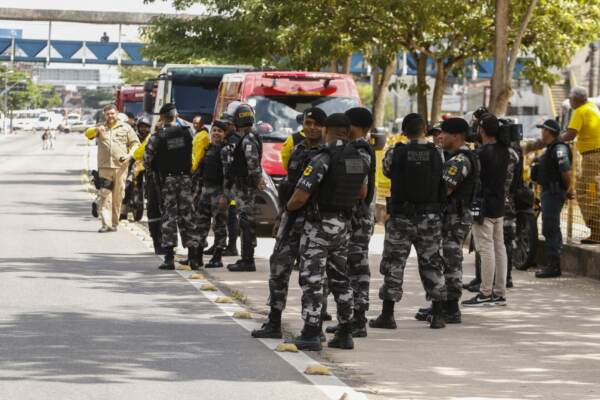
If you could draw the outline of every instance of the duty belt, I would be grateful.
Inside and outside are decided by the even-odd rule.
[[[184,176],[188,176],[191,174],[188,172],[168,172],[166,173],[162,173],[161,175],[165,177],[171,177]]]

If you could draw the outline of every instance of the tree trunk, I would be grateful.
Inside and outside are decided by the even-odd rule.
[[[417,64],[417,111],[427,122],[428,118],[428,109],[427,94],[428,90],[426,73],[427,63],[427,55],[420,52],[413,52],[413,57]]]
[[[506,92],[508,52],[508,34],[509,12],[509,0],[496,0],[495,25],[494,59],[495,61],[494,70],[491,82],[491,93],[489,109],[494,114],[498,115],[501,110],[500,97],[507,97],[502,93]]]
[[[445,63],[441,58],[436,61],[436,71],[435,84],[433,92],[431,108],[431,124],[434,125],[440,120],[441,114],[441,110],[443,98],[447,77],[447,71]]]
[[[523,37],[532,18],[538,0],[530,0],[526,13],[522,17],[516,36],[509,55],[508,48],[509,0],[496,0],[495,41],[494,57],[495,61],[494,74],[492,78],[490,106],[490,111],[497,116],[504,116],[507,111],[509,102],[512,95],[512,79],[514,72]]]
[[[386,101],[390,80],[396,69],[396,58],[395,55],[389,59],[382,73],[379,77],[379,80],[375,82],[377,89],[374,93],[373,102],[373,110],[374,126],[377,127],[383,126],[384,122]]]
[[[338,71],[338,62],[337,58],[332,58],[330,61],[330,66],[333,73],[337,73]]]
[[[351,62],[352,54],[350,54],[346,56],[343,61],[343,71],[341,71],[345,74],[350,74],[351,66]]]

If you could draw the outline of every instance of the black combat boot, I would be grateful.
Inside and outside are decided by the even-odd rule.
[[[458,300],[447,300],[444,304],[445,322],[449,324],[457,324],[462,322],[461,317],[461,313]]]
[[[255,338],[264,338],[281,339],[283,335],[282,336],[281,323],[281,311],[271,308],[271,309],[267,323],[264,323],[260,329],[256,329],[252,331],[251,336]]]
[[[367,319],[364,311],[355,311],[354,316],[352,322],[352,337],[359,338],[367,337],[367,331],[366,327]]]
[[[343,324],[339,324],[339,328],[335,334],[333,339],[328,342],[328,347],[332,348],[347,349],[354,349],[354,344],[352,336],[352,323],[345,323]]]
[[[209,261],[205,266],[205,268],[221,268],[223,267],[222,260],[222,255],[223,249],[219,248],[216,248],[212,257]]]
[[[239,255],[236,244],[237,240],[235,239],[230,239],[226,248],[223,253],[223,256],[237,256]]]
[[[430,329],[438,329],[445,328],[444,307],[444,301],[433,301],[432,306],[432,316],[430,324]]]
[[[197,270],[203,267],[203,250],[200,246],[195,248],[190,248],[188,251],[190,252],[188,256],[188,257],[190,261],[190,268],[193,270]]]
[[[423,321],[428,321],[431,316],[432,311],[432,307],[430,306],[428,307],[420,308],[416,314],[414,316],[416,320]]]
[[[173,270],[175,269],[174,256],[174,248],[170,247],[169,247],[165,249],[165,255],[163,263],[159,266],[159,269],[164,270]]]
[[[325,332],[330,333],[336,333],[339,328],[339,324],[335,324],[337,325],[328,326],[325,330]]]
[[[535,274],[536,278],[549,278],[560,277],[561,275],[561,271],[560,266],[547,266],[542,269],[536,272]]]
[[[369,320],[369,325],[371,328],[388,329],[396,329],[397,327],[394,317],[394,308],[395,302],[392,300],[383,300],[383,306],[382,313],[374,320]]]
[[[254,258],[254,247],[247,245],[243,244],[242,249],[242,258],[234,264],[227,265],[227,269],[232,272],[255,272],[256,268]]]
[[[322,350],[322,346],[320,336],[320,330],[319,325],[314,326],[305,324],[301,334],[290,342],[293,343],[297,346],[298,350],[317,351]]]

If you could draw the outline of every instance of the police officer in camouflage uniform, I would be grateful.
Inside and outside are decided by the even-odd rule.
[[[178,239],[177,233],[179,229],[184,247],[188,248],[191,269],[196,269],[200,267],[197,256],[200,241],[192,213],[191,175],[193,133],[189,127],[176,125],[177,110],[173,104],[167,103],[159,110],[164,125],[148,140],[144,155],[144,165],[149,166],[155,161],[160,180],[162,207],[162,245],[165,250],[165,259],[159,269],[175,269],[174,260],[174,249],[177,245]]]
[[[212,258],[205,266],[205,268],[219,268],[223,267],[221,259],[226,246],[227,234],[226,224],[228,200],[224,193],[223,156],[224,138],[227,125],[224,121],[216,120],[212,124],[210,135],[211,142],[206,149],[205,153],[196,173],[197,177],[202,184],[196,212],[197,219],[196,223],[199,229],[200,243],[205,243],[211,226],[211,220],[214,234],[214,241]],[[198,262],[202,265],[202,246],[198,253]]]
[[[281,338],[281,316],[286,304],[290,277],[294,265],[299,258],[300,239],[304,229],[305,219],[305,212],[304,207],[294,212],[285,211],[286,205],[293,193],[297,183],[311,159],[316,155],[323,140],[326,116],[325,112],[318,108],[310,108],[304,111],[304,137],[295,147],[288,161],[286,178],[281,182],[279,189],[279,199],[282,212],[281,219],[278,225],[274,249],[270,258],[269,301],[270,311],[268,321],[259,329],[253,331],[252,336],[256,338]]]
[[[444,263],[440,253],[442,237],[442,222],[440,214],[446,200],[447,190],[443,180],[443,156],[433,143],[426,141],[425,136],[426,123],[419,114],[409,114],[403,119],[402,130],[411,141],[407,144],[398,143],[386,153],[383,163],[383,172],[391,181],[391,196],[388,200],[388,211],[390,217],[386,224],[383,258],[380,265],[380,272],[385,278],[378,294],[383,301],[383,309],[381,314],[368,325],[372,328],[397,329],[393,313],[395,303],[401,299],[405,265],[413,244],[417,252],[420,277],[428,299],[433,301],[430,327],[436,329],[445,327],[443,307],[447,297],[444,275]]]
[[[368,109],[361,107],[355,107],[345,112],[351,122],[351,143],[355,144],[365,163],[369,167],[368,184],[368,192],[366,198],[357,202],[353,209],[350,227],[351,232],[348,247],[347,269],[354,298],[354,315],[352,323],[352,337],[367,337],[366,325],[367,321],[366,314],[369,308],[370,271],[368,255],[370,241],[374,228],[374,218],[371,206],[375,192],[375,182],[376,162],[375,153],[366,139],[373,124],[373,116]],[[337,330],[338,326],[327,327],[327,333],[333,333]]]
[[[226,182],[225,188],[229,191],[228,199],[235,199],[239,220],[239,225],[241,233],[241,259],[227,267],[230,272],[256,271],[254,259],[254,250],[256,246],[255,199],[257,192],[265,189],[265,183],[262,177],[261,161],[262,157],[262,144],[257,134],[252,131],[255,118],[253,109],[248,104],[242,104],[234,111],[234,122],[239,134],[240,138],[235,147],[229,146],[225,153],[226,162],[225,166]]]
[[[444,261],[444,273],[447,292],[447,300],[444,304],[445,323],[461,323],[461,315],[459,301],[462,295],[463,255],[463,245],[466,237],[471,228],[473,220],[470,209],[479,180],[479,162],[477,156],[466,144],[465,138],[469,130],[469,124],[462,118],[450,118],[442,122],[440,139],[443,150],[447,152],[449,159],[444,163],[443,178],[447,185],[448,199],[442,218],[443,223],[442,232],[442,246]],[[415,318],[422,321],[431,320],[432,308],[428,307],[419,310]]]
[[[327,117],[325,139],[327,143],[311,161],[299,181],[286,209],[291,212],[301,209],[308,203],[304,228],[300,243],[300,285],[302,289],[302,316],[304,320],[304,328],[301,335],[293,341],[299,349],[310,350],[321,350],[321,311],[323,299],[323,278],[326,271],[331,291],[336,301],[339,327],[333,339],[327,343],[329,347],[348,349],[355,347],[352,338],[353,297],[347,272],[347,256],[351,213],[358,200],[367,196],[368,167],[355,146],[348,143],[350,131],[350,122],[347,116],[338,112]]]
[[[523,164],[523,157],[519,142],[512,142],[508,148],[509,152],[509,162],[505,184],[505,191],[506,195],[505,204],[504,229],[504,241],[507,254],[507,275],[506,288],[513,288],[512,274],[513,262],[513,253],[517,246],[516,240],[517,238],[517,212],[515,204],[515,188],[522,182]]]

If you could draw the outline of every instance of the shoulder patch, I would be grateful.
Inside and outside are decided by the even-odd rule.
[[[453,176],[457,174],[458,170],[458,168],[454,165],[452,165],[448,170],[448,175]]]
[[[313,171],[313,167],[309,165],[310,166],[307,166],[303,173],[304,176],[308,176],[311,175],[312,171]]]

